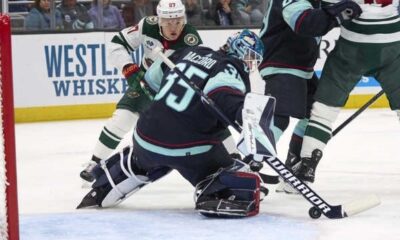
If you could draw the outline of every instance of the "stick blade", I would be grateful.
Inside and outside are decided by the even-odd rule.
[[[374,194],[371,194],[361,199],[355,200],[351,202],[343,204],[343,210],[347,216],[352,216],[359,213],[363,212],[367,210],[375,207],[379,205],[381,202],[378,196]]]

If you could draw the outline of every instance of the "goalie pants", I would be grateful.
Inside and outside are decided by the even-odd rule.
[[[149,170],[164,167],[168,167],[176,170],[187,180],[194,186],[200,181],[204,179],[211,174],[217,172],[220,168],[224,168],[233,165],[234,162],[231,158],[228,152],[222,143],[213,146],[209,151],[200,154],[183,156],[168,156],[150,151],[141,146],[135,139],[133,139],[134,145],[134,153],[137,157],[137,167],[144,170]]]
[[[323,69],[319,85],[315,95],[316,100],[327,105],[337,107],[342,107],[346,102],[351,91],[363,76],[373,76],[379,82],[387,97],[392,109],[400,109],[400,42],[388,43],[359,43],[351,42],[340,37],[335,47],[329,55]]]

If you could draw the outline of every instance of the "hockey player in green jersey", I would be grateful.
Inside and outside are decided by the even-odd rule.
[[[316,166],[322,157],[322,152],[332,136],[332,126],[338,115],[341,107],[345,105],[350,93],[362,76],[372,76],[379,82],[389,101],[391,110],[396,111],[400,121],[400,19],[397,7],[399,2],[388,0],[377,0],[376,2],[366,1],[373,4],[359,3],[363,11],[360,17],[354,20],[344,23],[341,28],[340,37],[335,47],[329,55],[323,69],[321,78],[314,97],[316,102],[312,106],[311,118],[305,132],[301,153],[301,161],[294,168],[294,173],[304,181],[314,182]]]
[[[197,31],[194,27],[187,23],[184,6],[180,0],[161,0],[157,7],[157,16],[151,16],[143,18],[138,24],[124,29],[114,36],[109,47],[109,58],[115,67],[122,72],[129,84],[129,88],[118,103],[113,115],[106,123],[95,146],[92,158],[85,169],[80,174],[81,178],[88,181],[92,181],[93,177],[90,173],[94,165],[101,160],[107,158],[123,138],[133,127],[137,119],[136,114],[139,114],[149,106],[152,101],[152,97],[144,83],[143,78],[145,72],[156,58],[151,54],[151,50],[157,46],[161,47],[166,55],[170,55],[176,50],[185,47],[191,47],[199,45],[202,41]],[[141,46],[143,46],[144,52],[140,67],[137,63],[132,62],[131,53]]]
[[[259,68],[260,73],[266,83],[265,88],[265,94],[275,97],[277,101],[274,118],[274,134],[276,143],[289,125],[290,117],[299,119],[291,138],[286,164],[289,168],[300,161],[300,151],[305,128],[308,122],[313,101],[313,95],[318,84],[318,79],[314,71],[314,66],[318,57],[321,37],[335,27],[339,26],[343,22],[358,16],[361,12],[360,7],[352,1],[344,0],[332,5],[322,6],[322,1],[308,0],[277,0],[271,1],[266,12],[260,34],[261,39],[266,47],[262,62]],[[282,192],[282,188],[278,186],[275,191]]]

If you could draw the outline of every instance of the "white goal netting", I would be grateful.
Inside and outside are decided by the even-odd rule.
[[[0,185],[0,240],[6,240],[7,238],[7,206],[6,189],[7,183],[6,172],[5,163],[4,146],[3,123],[1,118],[0,123],[1,123],[0,138],[0,180],[1,184]],[[0,116],[3,114],[1,108],[0,109]],[[0,57],[0,64],[1,62],[1,55]],[[1,99],[0,99],[1,102],[3,100]]]

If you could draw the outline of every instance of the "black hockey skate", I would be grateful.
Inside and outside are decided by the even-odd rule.
[[[286,161],[285,162],[285,166],[288,168],[293,169],[294,166],[301,160],[299,156],[294,153],[289,151],[287,157]]]
[[[319,162],[322,157],[322,151],[318,149],[313,150],[311,158],[303,158],[299,160],[296,156],[291,156],[290,152],[286,161],[287,166],[291,168],[295,176],[306,183],[313,183],[315,179],[315,171],[317,166]],[[276,189],[276,192],[284,192],[290,194],[298,194],[297,190],[294,189],[290,184],[285,182],[281,182]]]
[[[84,180],[88,182],[93,182],[95,178],[92,173],[91,173],[93,169],[100,161],[100,159],[95,156],[92,156],[92,160],[90,162],[84,170],[80,172],[80,177]]]
[[[300,162],[293,167],[293,171],[296,176],[301,180],[305,182],[313,183],[315,179],[315,171],[317,166],[319,162],[322,157],[322,151],[318,149],[314,149],[316,150],[313,150],[311,158],[302,158]]]

